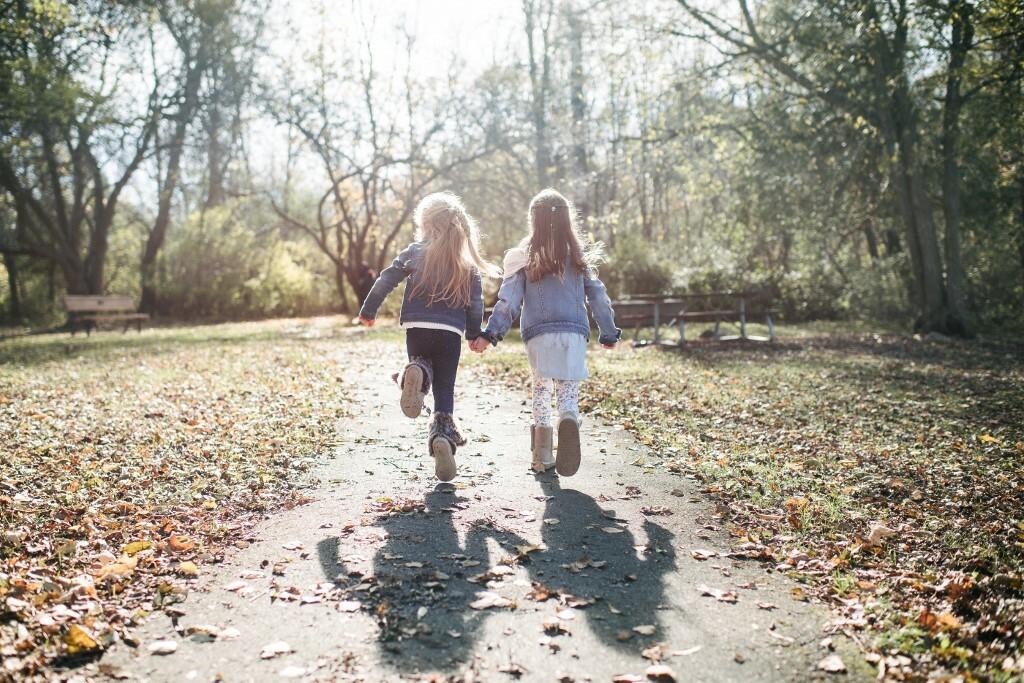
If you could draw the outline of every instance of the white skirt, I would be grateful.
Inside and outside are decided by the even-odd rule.
[[[526,344],[529,362],[534,376],[551,379],[579,381],[587,379],[586,354],[587,340],[583,335],[573,332],[553,332],[539,335],[530,339]]]

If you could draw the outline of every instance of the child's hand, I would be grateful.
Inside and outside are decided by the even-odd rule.
[[[472,351],[476,353],[483,353],[486,349],[489,344],[486,338],[482,337],[478,337],[470,341],[469,345]]]
[[[360,315],[359,318],[359,323],[367,327],[373,327],[375,323],[375,319],[368,319]]]
[[[601,344],[601,346],[605,349],[615,349],[617,343],[613,343],[609,344]]]

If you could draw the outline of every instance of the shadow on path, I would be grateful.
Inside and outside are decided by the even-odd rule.
[[[455,670],[471,659],[485,619],[496,618],[506,621],[534,647],[542,629],[524,625],[524,619],[543,620],[559,609],[576,606],[577,623],[585,622],[604,646],[636,652],[638,634],[631,629],[639,625],[653,625],[661,636],[659,609],[665,609],[665,575],[676,568],[671,533],[647,519],[642,525],[648,541],[640,545],[626,526],[615,520],[614,512],[603,510],[595,499],[579,491],[561,488],[556,474],[536,476],[546,498],[543,519],[559,521],[540,524],[544,550],[531,552],[521,561],[533,584],[533,597],[522,597],[530,589],[512,584],[514,572],[500,565],[517,556],[516,546],[526,543],[516,532],[497,528],[486,516],[471,523],[461,539],[451,513],[461,507],[482,505],[440,487],[425,496],[422,508],[381,517],[374,526],[387,534],[371,565],[359,568],[347,554],[359,551],[355,540],[331,536],[317,544],[324,576],[349,591],[349,599],[360,602],[362,610],[376,618],[381,659],[404,674]],[[509,598],[518,595],[519,609],[513,612],[500,609],[475,610],[469,605],[487,589]],[[551,596],[545,603],[535,602],[536,595],[546,593]],[[495,579],[495,588],[486,587],[487,578]],[[494,558],[494,543],[504,550]]]
[[[643,528],[648,541],[640,545],[625,525],[615,521],[613,512],[601,508],[595,499],[577,490],[562,488],[556,474],[535,475],[547,499],[543,518],[559,522],[542,524],[542,539],[548,549],[527,566],[532,579],[555,591],[568,593],[580,598],[598,598],[597,602],[582,612],[589,626],[605,645],[633,651],[637,648],[626,639],[638,635],[630,629],[638,625],[654,625],[661,632],[659,610],[665,607],[665,578],[676,566],[671,532],[645,518]]]
[[[493,570],[499,558],[492,557],[486,539],[492,539],[507,551],[504,555],[515,557],[514,545],[524,542],[517,535],[490,526],[485,519],[471,525],[462,543],[450,512],[476,502],[459,496],[440,484],[435,490],[424,497],[424,507],[411,512],[395,513],[378,519],[374,527],[387,533],[385,544],[375,554],[372,569],[364,572],[345,566],[345,553],[357,549],[337,537],[326,538],[318,544],[318,552],[324,575],[340,586],[354,589],[350,599],[359,601],[363,611],[374,616],[378,626],[377,639],[381,658],[403,673],[451,670],[466,662],[472,653],[482,622],[495,610],[473,610],[469,605],[486,586],[466,580]]]

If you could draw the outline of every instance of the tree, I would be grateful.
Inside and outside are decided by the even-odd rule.
[[[158,91],[154,86],[140,109],[123,111],[113,93],[121,77],[127,78],[133,66],[115,67],[114,51],[141,38],[142,17],[132,5],[94,3],[73,12],[67,5],[19,2],[0,21],[0,184],[9,194],[15,207],[21,247],[35,256],[51,260],[60,267],[69,293],[100,293],[105,289],[104,268],[110,231],[121,195],[151,148],[160,111]]]
[[[158,18],[178,49],[180,64],[170,78],[175,86],[167,98],[172,103],[164,117],[168,130],[165,141],[160,141],[159,150],[167,155],[166,165],[159,169],[157,212],[147,236],[140,264],[141,288],[140,310],[153,313],[156,308],[156,263],[171,221],[172,200],[180,182],[187,135],[192,124],[206,104],[208,185],[204,207],[209,208],[223,203],[225,196],[224,181],[226,164],[229,157],[220,138],[222,134],[221,105],[234,101],[236,108],[249,86],[249,79],[237,71],[240,33],[238,25],[241,11],[236,0],[201,0],[183,5],[162,0],[157,3]],[[240,77],[238,81],[225,82],[225,71]],[[229,95],[219,92],[221,88],[232,90]],[[246,46],[242,51],[250,51],[252,46]],[[159,74],[154,73],[154,80],[159,80]]]
[[[880,133],[890,160],[890,182],[898,199],[914,274],[912,297],[916,303],[924,329],[961,332],[968,328],[961,303],[952,301],[943,266],[921,150],[920,110],[911,88],[910,37],[911,9],[906,0],[881,4],[873,0],[839,0],[812,12],[792,12],[786,3],[770,4],[757,19],[747,0],[738,0],[739,21],[732,23],[711,12],[696,7],[690,0],[678,0],[683,9],[707,32],[701,38],[721,46],[730,59],[751,58],[775,76],[795,85],[809,96],[818,98],[849,116],[866,122]],[[947,250],[956,251],[957,243],[947,243]],[[952,296],[961,296],[954,287]]]
[[[326,188],[319,193],[311,221],[296,212],[287,195],[270,193],[273,208],[284,226],[309,236],[333,265],[342,310],[348,311],[346,292],[350,286],[357,297],[365,296],[366,270],[380,271],[391,258],[396,237],[408,224],[414,208],[426,189],[457,167],[488,155],[491,149],[472,135],[474,124],[462,99],[450,90],[431,94],[426,88],[418,88],[409,71],[415,40],[406,34],[406,70],[401,87],[401,98],[387,97],[392,90],[375,68],[373,48],[367,40],[358,56],[336,68],[327,58],[323,36],[313,61],[315,80],[271,101],[271,113],[280,124],[296,130],[307,150],[313,155],[326,178]]]

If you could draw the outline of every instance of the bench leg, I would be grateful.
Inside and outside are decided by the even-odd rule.
[[[141,334],[142,322],[141,318],[135,322],[137,322],[137,332]]]
[[[685,331],[685,322],[681,317],[678,321],[679,337],[679,346],[683,348],[686,344]]]
[[[740,319],[740,335],[741,339],[746,339],[746,311],[745,300],[741,298],[740,303],[739,315]]]
[[[769,332],[769,341],[774,342],[776,338],[774,324],[772,318],[770,314],[766,315],[766,320]]]
[[[720,325],[721,321],[716,319],[713,334],[713,338],[716,340],[720,339],[721,336],[720,331]]]

